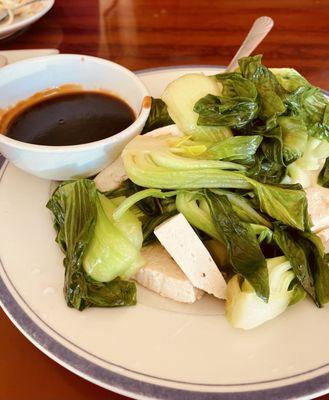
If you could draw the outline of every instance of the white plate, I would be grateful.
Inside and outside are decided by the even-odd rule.
[[[232,329],[225,320],[222,303],[208,297],[193,305],[180,304],[164,299],[138,286],[138,306],[113,309],[89,309],[81,313],[66,306],[62,295],[63,281],[62,255],[54,241],[55,236],[50,214],[45,207],[51,188],[51,182],[33,177],[5,162],[0,173],[0,300],[5,311],[21,332],[42,351],[62,365],[77,374],[101,386],[137,399],[240,400],[288,399],[307,398],[329,391],[329,307],[319,310],[309,300],[296,305],[276,319],[254,330],[245,332]],[[205,73],[215,73],[215,68],[198,66],[151,70],[140,72],[140,76],[154,96],[159,96],[167,83],[181,74],[202,69]]]
[[[19,17],[15,18],[11,24],[6,25],[0,24],[0,40],[8,37],[32,24],[38,20],[44,15],[53,7],[55,0],[44,0],[42,8],[37,12],[33,15],[23,18]]]

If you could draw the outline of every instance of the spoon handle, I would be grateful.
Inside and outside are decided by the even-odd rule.
[[[273,19],[267,16],[262,16],[255,20],[249,32],[244,41],[230,63],[225,72],[232,72],[238,65],[238,58],[249,56],[252,52],[261,42],[266,36],[272,28],[274,24]]]

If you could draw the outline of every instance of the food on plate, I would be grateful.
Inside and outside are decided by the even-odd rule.
[[[4,12],[9,13],[7,17],[0,21],[1,25],[8,25],[14,22],[15,18],[19,18],[21,19],[26,18],[32,16],[41,10],[44,5],[43,1],[32,3],[29,1],[23,0],[0,0],[0,13]],[[30,3],[32,4],[27,4],[23,7],[24,3]]]
[[[93,306],[109,307],[136,304],[135,281],[164,297],[187,303],[198,301],[203,296],[212,295],[225,302],[227,319],[234,328],[252,329],[284,312],[286,308],[301,301],[308,295],[319,308],[329,302],[329,214],[328,209],[329,103],[325,95],[292,68],[268,69],[262,63],[261,56],[240,58],[238,69],[232,73],[222,73],[209,77],[202,74],[186,74],[168,85],[160,99],[152,99],[152,108],[142,134],[131,140],[123,150],[119,158],[92,180],[82,179],[60,184],[47,204],[54,215],[54,225],[57,232],[57,241],[64,253],[65,279],[64,293],[68,305],[80,309]]]
[[[65,279],[64,293],[68,305],[80,310],[92,306],[114,306],[136,304],[136,289],[134,283],[121,279],[121,275],[127,278],[134,274],[131,270],[142,266],[142,259],[139,251],[142,239],[140,222],[130,210],[120,222],[115,222],[112,217],[112,211],[120,199],[111,200],[97,192],[94,181],[85,179],[62,184],[55,191],[47,205],[54,215],[54,225],[57,232],[56,240],[64,253]]]
[[[323,244],[325,253],[329,253],[329,228],[326,228],[317,233],[317,235],[321,240]]]
[[[105,91],[90,91],[82,89],[79,85],[64,85],[58,88],[46,90],[35,94],[29,98],[20,102],[16,106],[9,108],[1,118],[0,129],[6,136],[22,142],[42,145],[59,146],[76,145],[88,143],[107,138],[121,132],[134,122],[136,118],[132,109],[125,101]]]
[[[270,289],[269,303],[265,303],[255,292],[253,288],[248,281],[236,275],[229,281],[227,292],[226,315],[233,327],[245,329],[251,329],[275,317],[283,312],[288,306],[297,302],[305,297],[306,293],[297,285],[291,287],[291,284],[295,278],[292,268],[286,257],[282,256],[266,260],[268,270]]]
[[[328,197],[329,189],[317,185],[305,188],[306,195],[308,202],[308,212],[311,217],[312,221],[312,226],[311,228],[313,232],[319,232],[328,227],[329,227],[329,195]]]
[[[160,242],[179,266],[191,282],[193,286],[219,298],[226,299],[226,283],[222,275],[207,249],[186,219],[181,213],[164,222],[155,228],[154,233]]]
[[[207,95],[219,96],[221,91],[220,87],[217,83],[215,78],[206,76],[203,74],[188,74],[181,77],[169,84],[162,95],[162,99],[167,107],[169,116],[186,135],[190,135],[195,139],[206,139],[214,141],[223,139],[223,138],[232,136],[231,128],[223,126],[206,126],[198,124],[198,115],[192,110],[198,100]]]
[[[161,245],[157,243],[152,243],[143,247],[141,252],[143,257],[145,260],[145,264],[134,276],[134,278],[137,282],[164,297],[181,302],[188,303],[192,303],[201,298],[204,292],[201,290],[196,288],[173,259],[165,248]]]

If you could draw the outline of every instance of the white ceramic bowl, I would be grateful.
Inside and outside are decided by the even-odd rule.
[[[64,54],[60,54],[25,60],[0,68],[0,109],[5,109],[38,92],[46,89],[60,86],[64,84],[78,84],[87,89],[101,89],[108,90],[117,95],[129,104],[137,116],[135,121],[129,127],[117,134],[108,138],[94,142],[85,144],[68,146],[50,146],[30,144],[14,140],[0,133],[0,152],[15,165],[19,168],[39,177],[56,180],[65,180],[80,177],[92,176],[116,159],[128,141],[141,132],[149,114],[150,106],[147,89],[135,74],[118,64],[102,59],[88,56]]]

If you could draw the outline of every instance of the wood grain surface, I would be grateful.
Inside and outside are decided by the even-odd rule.
[[[309,79],[313,84],[329,90],[329,48],[328,44],[329,26],[329,0],[169,0],[56,0],[54,8],[43,18],[27,30],[0,43],[0,50],[28,48],[58,48],[61,52],[94,55],[110,59],[134,70],[152,67],[187,64],[227,64],[245,36],[254,19],[262,15],[269,15],[275,20],[275,27],[257,51],[263,53],[266,65],[294,67]],[[123,397],[101,389],[77,377],[46,357],[23,337],[1,311],[0,316],[0,400],[55,400],[59,399],[82,400],[125,399]],[[327,395],[321,399],[329,399]]]

